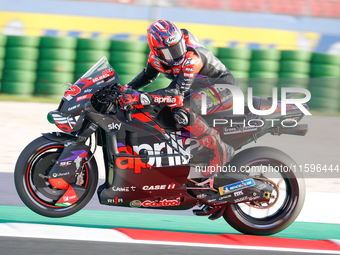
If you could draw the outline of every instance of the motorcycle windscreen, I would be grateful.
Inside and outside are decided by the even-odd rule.
[[[58,110],[69,115],[74,116],[79,115],[82,111],[86,104],[91,98],[94,93],[102,88],[112,84],[117,83],[119,78],[118,75],[112,67],[105,56],[93,66],[66,91],[63,97],[63,104]]]
[[[91,89],[98,90],[98,89],[110,84],[119,82],[118,81],[118,75],[112,67],[105,56],[104,56],[73,84],[78,86],[80,90],[91,87]]]
[[[83,75],[82,74],[81,78],[92,80],[91,79],[100,77],[103,73],[103,71],[109,70],[113,70],[112,66],[110,64],[105,56],[104,56],[95,64]]]

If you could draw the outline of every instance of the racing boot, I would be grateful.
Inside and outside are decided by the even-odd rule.
[[[191,121],[192,125],[185,127],[189,132],[197,137],[199,142],[202,146],[212,150],[213,154],[210,160],[208,170],[201,173],[206,177],[208,177],[208,179],[198,184],[198,186],[203,186],[207,184],[212,189],[214,178],[219,170],[228,162],[232,159],[234,155],[234,151],[233,147],[228,145],[222,141],[218,132],[214,129],[209,126],[204,119],[193,113],[191,113],[191,117],[193,117],[195,121]]]

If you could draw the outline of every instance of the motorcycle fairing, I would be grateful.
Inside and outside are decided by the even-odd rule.
[[[107,146],[113,161],[107,167],[106,181],[98,190],[99,199],[101,204],[123,206],[142,207],[164,209],[187,209],[192,207],[198,200],[187,194],[186,187],[187,178],[190,170],[190,166],[179,153],[173,150],[165,141],[161,141],[155,136],[144,130],[137,130],[128,125],[122,125],[120,129],[106,133]],[[172,133],[171,135],[186,150],[190,144],[190,136],[183,135]],[[115,144],[118,148],[109,148]]]
[[[49,113],[53,120],[56,126],[61,130],[65,132],[69,132],[73,129],[76,124],[76,119],[73,117],[59,111],[52,111]]]
[[[177,167],[158,167],[142,168],[140,173],[135,173],[133,169],[121,169],[116,166],[114,170],[115,174],[112,185],[106,188],[100,187],[98,190],[99,199],[101,204],[122,206],[131,207],[136,207],[160,209],[184,209],[188,209],[193,207],[197,203],[197,199],[187,194],[186,188],[187,176],[191,166],[179,166]],[[136,201],[140,202],[139,207],[136,202]],[[101,185],[105,186],[106,184]]]
[[[111,84],[118,82],[119,77],[118,75],[109,63],[106,57],[103,57],[89,70],[80,78],[67,90],[66,90],[61,102],[57,110],[50,113],[56,116],[54,117],[52,116],[54,121],[58,127],[63,131],[68,132],[72,131],[72,130],[75,125],[76,121],[73,117],[81,114],[89,103],[91,98],[93,94],[102,88]],[[57,124],[57,119],[62,120],[62,124]]]

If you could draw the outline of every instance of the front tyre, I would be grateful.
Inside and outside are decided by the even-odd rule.
[[[57,201],[63,196],[66,191],[53,187],[44,176],[48,176],[51,169],[55,161],[58,159],[64,148],[63,142],[52,141],[42,136],[33,141],[22,151],[16,163],[14,176],[16,189],[21,199],[25,205],[35,212],[41,215],[54,218],[59,217],[63,217],[71,215],[83,208],[90,200],[95,192],[98,181],[98,173],[96,161],[93,156],[89,162],[85,163],[81,173],[82,183],[77,185],[86,190],[75,203],[67,206],[58,204]],[[85,162],[88,161],[92,154],[90,153],[85,157]]]
[[[273,206],[269,207],[253,206],[252,203],[244,203],[232,204],[227,207],[223,216],[226,221],[235,229],[245,234],[262,235],[271,235],[279,232],[288,227],[298,216],[302,208],[305,197],[305,186],[304,181],[295,161],[286,154],[281,151],[274,148],[266,147],[253,147],[238,153],[230,163],[238,169],[255,169],[258,173],[251,172],[249,178],[253,176],[259,176],[262,178],[266,178],[276,183],[279,191],[278,200]],[[273,172],[269,173],[267,169],[277,169]]]

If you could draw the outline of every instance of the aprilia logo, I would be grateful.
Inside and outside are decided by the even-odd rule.
[[[123,169],[133,169],[135,173],[141,173],[141,168],[150,168],[153,166],[160,167],[164,165],[169,166],[181,165],[185,165],[189,163],[189,161],[180,155],[176,156],[165,156],[168,154],[177,154],[177,152],[165,142],[160,143],[151,144],[142,144],[133,146],[133,154],[137,157],[120,157],[116,159],[116,164],[118,168]],[[190,138],[176,139],[176,137],[181,136],[181,131],[176,132],[177,136],[175,134],[171,134],[173,145],[176,148],[183,154],[186,155],[190,155],[190,151],[195,149],[201,147],[201,146],[197,140],[191,140]],[[130,151],[126,146],[117,148],[119,152],[123,152],[131,154],[131,149]],[[160,156],[153,157],[137,156],[142,151],[146,151],[148,155],[158,155]],[[147,162],[145,162],[144,158],[147,158]],[[161,157],[161,151],[163,152]]]
[[[175,103],[176,101],[176,99],[175,98],[167,97],[157,97],[154,99],[156,103]]]

